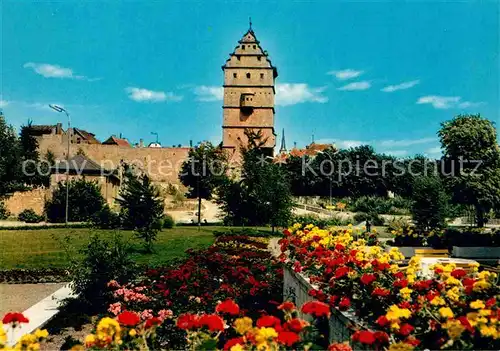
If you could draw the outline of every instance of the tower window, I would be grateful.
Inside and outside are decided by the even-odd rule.
[[[237,78],[237,73],[233,73],[233,78]]]
[[[250,72],[249,74],[248,72],[246,75],[247,78],[250,78],[251,76]]]
[[[240,56],[236,56],[238,61],[240,61]]]
[[[259,56],[257,57],[258,61],[261,61],[261,56]]]
[[[242,45],[242,50],[245,50],[245,45]]]
[[[265,78],[264,77],[264,73],[261,73],[260,76],[261,79]]]
[[[253,49],[256,49],[256,45],[253,45]]]

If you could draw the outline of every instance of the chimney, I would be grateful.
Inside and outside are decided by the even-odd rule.
[[[139,147],[142,148],[144,147],[144,140],[142,139],[140,139],[139,143]]]
[[[57,135],[61,135],[62,133],[62,123],[57,123],[56,125],[55,134]]]

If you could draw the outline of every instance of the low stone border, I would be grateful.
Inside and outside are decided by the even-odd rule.
[[[40,269],[22,269],[0,270],[0,283],[15,284],[45,283],[56,283],[65,282],[69,281],[69,272],[67,269],[59,268],[44,268]]]
[[[8,339],[6,344],[13,347],[23,335],[31,333],[47,324],[59,311],[60,303],[67,298],[76,297],[69,285],[68,284],[40,301],[22,313],[29,319],[29,323],[23,324],[12,330],[10,326],[5,327]]]

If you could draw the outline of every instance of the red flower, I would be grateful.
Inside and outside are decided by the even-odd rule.
[[[327,316],[331,315],[330,314],[330,308],[328,304],[322,302],[316,301],[309,301],[304,304],[301,309],[303,313],[310,314],[316,317]]]
[[[399,330],[398,331],[399,334],[403,336],[408,336],[412,331],[413,333],[414,327],[407,323],[401,325]]]
[[[293,302],[286,301],[279,305],[278,308],[279,310],[288,311],[293,311],[297,308],[296,307]]]
[[[396,279],[400,279],[404,278],[404,273],[400,271],[399,271],[395,273],[394,272],[394,276]]]
[[[195,315],[187,313],[188,314],[183,314],[178,317],[177,322],[177,326],[178,328],[187,330],[197,328],[198,326],[198,321],[199,319],[197,315]]]
[[[277,317],[273,316],[263,316],[259,318],[256,323],[257,327],[279,327],[281,322]]]
[[[495,297],[492,297],[487,300],[486,300],[485,305],[488,309],[489,308],[496,305],[496,301]]]
[[[335,250],[342,251],[346,248],[344,246],[340,244],[336,244],[335,249]]]
[[[396,287],[400,288],[404,288],[408,286],[408,280],[406,279],[402,279],[394,281],[393,286]]]
[[[353,351],[351,347],[346,343],[336,343],[334,344],[330,344],[327,350],[330,351]]]
[[[224,329],[224,323],[223,319],[219,316],[214,314],[208,315],[204,314],[206,315],[202,315],[199,319],[199,325],[207,327],[210,331],[214,332],[215,331],[223,331]]]
[[[223,348],[225,351],[232,349],[230,348],[232,347],[239,344],[242,345],[245,343],[242,337],[237,337],[239,338],[233,338],[228,340],[225,344]]]
[[[429,291],[426,295],[426,297],[429,302],[433,300],[436,297],[440,295],[439,292],[434,291],[436,290],[433,290]]]
[[[233,300],[229,299],[228,299],[223,302],[219,303],[216,307],[216,312],[219,313],[226,313],[232,315],[238,315],[240,310],[239,306]]]
[[[334,274],[335,278],[338,279],[342,278],[343,277],[348,274],[349,270],[349,268],[347,267],[340,267],[338,268],[337,268]]]
[[[300,333],[302,330],[307,324],[306,322],[302,320],[297,318],[293,318],[284,324],[284,328],[287,330],[292,331],[296,333]]]
[[[299,335],[293,332],[287,331],[282,331],[278,333],[278,340],[277,338],[278,343],[280,343],[289,347],[298,342],[300,339]]]
[[[373,290],[372,295],[377,296],[382,296],[384,297],[389,295],[390,294],[390,290],[388,289],[386,289],[378,287]]]
[[[351,302],[349,298],[347,297],[342,297],[339,303],[339,308],[343,310],[344,310],[348,309],[351,305]]]
[[[386,344],[389,343],[389,337],[387,333],[380,331],[376,331],[374,334],[375,339],[380,343],[382,344]]]
[[[387,319],[385,315],[383,315],[378,318],[377,317],[376,323],[381,327],[383,327],[389,324],[389,320]]]
[[[451,272],[451,276],[457,279],[463,278],[463,277],[467,275],[467,272],[463,269],[460,268],[456,269]]]
[[[18,312],[10,312],[6,314],[5,314],[2,320],[2,321],[4,324],[15,323],[13,324],[20,323],[29,323],[29,319],[25,317],[22,313]]]
[[[408,337],[405,342],[406,343],[413,346],[418,346],[420,343],[421,342],[417,339],[413,337]]]
[[[465,329],[471,333],[475,332],[474,331],[474,329],[471,325],[469,321],[466,316],[461,316],[457,318],[458,320]]]
[[[372,283],[372,282],[376,280],[376,276],[373,274],[365,274],[367,273],[363,274],[360,280],[364,285],[368,285]]]
[[[284,236],[290,236],[291,234],[291,232],[287,229],[286,228],[283,232]]]
[[[124,311],[117,316],[117,319],[120,324],[124,326],[133,326],[137,325],[140,321],[140,316],[136,313],[128,311]]]
[[[154,317],[147,320],[144,327],[147,329],[148,329],[154,326],[160,325],[162,323],[162,319],[161,319],[157,317]]]
[[[411,307],[411,306],[410,302],[406,301],[404,301],[398,304],[399,309],[400,308],[405,309],[410,309]]]
[[[357,331],[353,334],[352,339],[353,341],[357,341],[357,342],[370,345],[374,343],[375,343],[376,340],[373,332],[367,331]]]

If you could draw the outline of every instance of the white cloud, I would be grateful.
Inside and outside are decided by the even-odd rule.
[[[366,90],[370,88],[371,87],[371,83],[368,81],[359,81],[361,82],[356,82],[350,83],[337,89],[337,90],[348,91],[355,91]]]
[[[321,94],[326,90],[326,87],[316,87],[318,88],[309,87],[308,84],[302,83],[282,83],[276,85],[276,105],[285,106],[308,102],[325,103],[328,101],[328,97]]]
[[[430,148],[425,151],[425,154],[432,156],[437,156],[442,154],[442,151],[440,146],[438,146]]]
[[[334,144],[336,148],[343,149],[347,149],[363,145],[369,144],[369,142],[357,140],[344,140],[328,138],[323,139],[315,140],[316,145],[317,144]]]
[[[93,81],[100,80],[100,78],[89,78],[85,76],[81,75],[75,75],[72,69],[63,67],[56,65],[44,63],[38,63],[28,62],[23,65],[24,68],[31,68],[34,72],[47,78],[61,78],[82,80]]]
[[[349,69],[345,69],[343,70],[336,70],[328,72],[327,73],[328,75],[332,75],[336,77],[336,79],[341,80],[346,80],[358,77],[364,73],[364,71],[360,70]]]
[[[9,101],[1,99],[0,100],[0,108],[3,107],[7,107],[5,106],[9,105]]]
[[[402,147],[429,143],[434,142],[437,140],[434,138],[423,138],[419,139],[413,139],[391,140],[383,140],[379,142],[379,145],[386,147]]]
[[[428,96],[424,96],[419,98],[416,103],[419,104],[431,104],[434,108],[439,109],[462,108],[476,107],[484,104],[484,102],[461,101],[462,98],[458,96],[449,97],[443,96],[430,95]]]
[[[197,97],[198,102],[199,101],[222,101],[223,97],[223,87],[217,86],[206,86],[202,85],[194,88],[194,92]]]
[[[393,92],[395,91],[408,89],[420,83],[420,80],[414,80],[405,82],[395,85],[390,85],[385,87],[381,89],[381,91],[386,92]]]
[[[155,91],[150,90],[142,88],[133,87],[129,87],[124,90],[130,95],[128,95],[130,99],[139,102],[155,102],[172,101],[176,102],[182,100],[183,97],[175,94],[171,92]]]

